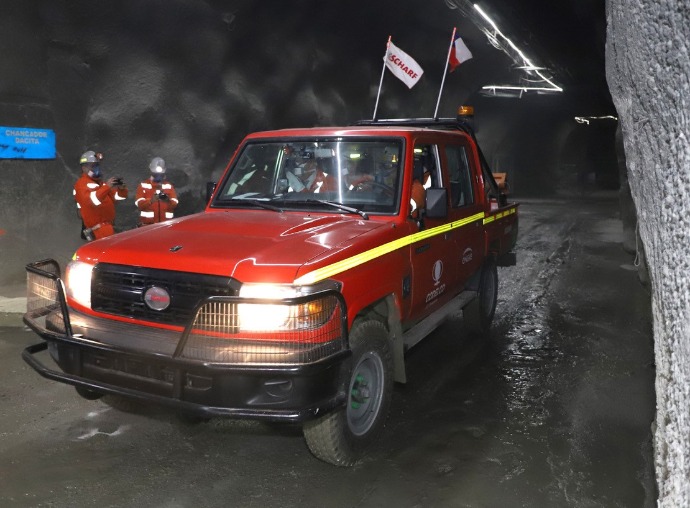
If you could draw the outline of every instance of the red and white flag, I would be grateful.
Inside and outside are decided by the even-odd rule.
[[[392,42],[389,42],[385,58],[385,65],[392,73],[406,84],[411,89],[419,80],[424,72],[417,62],[411,57],[403,51],[395,46]]]
[[[449,57],[450,70],[451,72],[458,66],[462,63],[472,58],[472,54],[464,43],[460,36],[457,36],[453,42]]]

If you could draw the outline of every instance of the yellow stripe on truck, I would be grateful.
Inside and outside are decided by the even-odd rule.
[[[333,276],[392,252],[422,240],[456,229],[484,218],[484,211],[472,216],[403,237],[392,241],[356,255],[307,273],[302,276],[295,279],[294,285],[306,285],[315,283]]]
[[[508,209],[501,212],[495,213],[497,214],[486,216],[488,217],[484,218],[483,223],[485,225],[494,221],[508,216],[517,212],[515,207],[512,208]]]

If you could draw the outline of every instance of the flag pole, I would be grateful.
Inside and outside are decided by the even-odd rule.
[[[437,120],[439,106],[443,89],[447,72],[449,61],[450,55],[452,50],[456,32],[456,27],[454,27],[453,30],[446,60],[440,89],[434,114],[434,120]]]
[[[372,120],[376,121],[376,117],[379,100],[382,84],[383,79],[386,67],[386,62],[385,60],[387,55],[391,40],[390,34],[386,46],[386,55],[384,56],[384,60],[379,86]]]

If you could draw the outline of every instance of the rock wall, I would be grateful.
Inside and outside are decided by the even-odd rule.
[[[324,8],[320,0],[301,0],[295,3],[227,0],[4,0],[0,29],[0,125],[54,129],[56,135],[57,159],[42,161],[0,159],[0,259],[0,285],[23,282],[25,262],[45,257],[69,258],[79,244],[79,221],[70,191],[79,174],[78,157],[85,149],[103,151],[105,176],[122,175],[132,191],[140,179],[148,177],[148,163],[155,155],[166,159],[169,175],[180,195],[179,216],[203,209],[206,183],[218,177],[243,135],[258,129],[350,123],[372,115],[388,34],[421,63],[427,75],[412,91],[388,74],[378,110],[381,117],[432,116],[450,33],[461,19],[441,0],[400,10],[394,0],[372,3],[365,0],[353,0],[344,8]],[[448,116],[485,79],[467,63],[470,72],[455,73],[444,94],[440,114]],[[119,205],[115,229],[134,228],[137,214],[132,198]],[[478,35],[477,56],[495,51]]]
[[[690,157],[689,109],[690,105],[690,11],[685,0],[607,0],[607,78],[622,127],[631,190],[638,213],[640,235],[645,246],[651,283],[655,341],[657,410],[655,441],[655,457],[660,506],[690,507],[690,360]]]

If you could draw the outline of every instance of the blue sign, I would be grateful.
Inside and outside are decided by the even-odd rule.
[[[23,127],[10,127],[0,126],[0,159],[53,159],[56,157],[55,138],[55,132],[50,129],[38,129]]]

